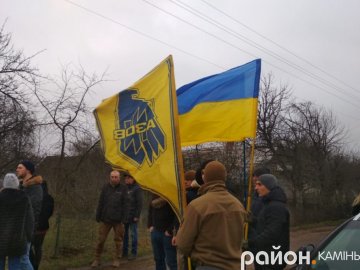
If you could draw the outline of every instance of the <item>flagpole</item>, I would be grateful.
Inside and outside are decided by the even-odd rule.
[[[247,198],[247,192],[245,188],[247,185],[246,167],[246,148],[245,139],[243,142],[243,170],[244,182],[244,186],[243,184],[244,191],[243,202],[246,208],[247,202],[246,203]],[[241,185],[240,186],[241,188]]]
[[[174,128],[175,145],[176,149],[175,149],[177,157],[178,165],[177,169],[178,169],[180,180],[179,186],[180,190],[179,195],[180,206],[179,208],[180,212],[178,216],[177,215],[180,224],[183,221],[185,208],[186,208],[185,182],[184,179],[184,169],[182,151],[181,147],[179,129],[178,108],[175,83],[175,77],[171,81],[171,97],[172,107],[174,116],[174,124],[175,130]],[[170,54],[168,64],[170,65],[170,69],[174,74],[174,67],[172,57]]]
[[[248,189],[247,200],[246,209],[249,214],[251,207],[252,183],[252,179],[254,163],[255,142],[255,137],[252,141],[251,146],[250,165],[249,175],[248,182]],[[248,236],[249,226],[248,222],[246,222],[245,227],[245,232],[244,239],[247,240],[248,240]]]

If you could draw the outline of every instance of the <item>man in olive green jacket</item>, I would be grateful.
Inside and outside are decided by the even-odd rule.
[[[238,270],[241,266],[241,248],[243,240],[243,226],[246,213],[242,204],[232,195],[225,188],[226,170],[223,164],[217,161],[212,161],[206,165],[203,171],[204,184],[199,190],[201,196],[190,203],[187,208],[183,223],[180,228],[176,238],[176,243],[181,252],[185,255],[190,256],[197,269],[200,268],[207,269],[207,267],[218,269]]]

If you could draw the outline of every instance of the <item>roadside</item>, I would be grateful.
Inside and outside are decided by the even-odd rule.
[[[292,230],[290,234],[291,240],[290,242],[291,246],[291,250],[295,251],[302,246],[313,244],[317,245],[327,234],[333,230],[337,226],[320,226],[312,228],[304,229],[300,229]],[[148,255],[146,256],[140,257],[133,261],[121,260],[121,266],[117,269],[138,270],[151,270],[155,269],[154,263],[152,255]],[[102,266],[95,269],[102,270],[112,270],[116,269],[111,266],[111,262],[107,262]],[[66,270],[88,270],[93,268],[87,266],[79,268],[69,268]]]
[[[295,231],[291,231],[290,235],[291,239],[290,246],[291,250],[295,251],[299,249],[301,246],[305,246],[309,244],[313,244],[316,245],[330,232],[337,226],[333,225],[331,226],[324,226],[308,229],[300,229]]]

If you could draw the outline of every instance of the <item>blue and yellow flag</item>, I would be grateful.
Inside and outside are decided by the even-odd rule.
[[[180,219],[183,215],[184,205],[183,169],[181,151],[178,132],[178,116],[172,56],[170,56],[149,73],[127,89],[103,101],[94,111],[105,157],[107,161],[114,168],[128,171],[142,187],[165,198],[171,205]]]
[[[183,86],[177,90],[180,130],[181,145],[184,146],[194,145],[206,142],[221,141],[227,142],[236,141],[241,141],[247,138],[255,138],[256,132],[258,99],[261,64],[261,60],[258,59],[251,62],[224,72],[204,78]]]

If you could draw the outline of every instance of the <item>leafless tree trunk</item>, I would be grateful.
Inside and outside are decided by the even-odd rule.
[[[85,98],[95,86],[104,81],[104,74],[99,77],[95,74],[89,76],[82,67],[74,71],[67,67],[62,70],[60,79],[52,80],[50,88],[46,91],[37,83],[35,88],[34,93],[40,105],[45,111],[44,125],[46,125],[48,129],[52,131],[57,140],[55,143],[57,147],[59,156],[57,169],[56,180],[58,192],[66,192],[67,187],[66,172],[63,165],[65,157],[73,144],[83,139],[91,136],[91,127],[87,126],[89,122],[87,117],[92,116],[85,102]]]

